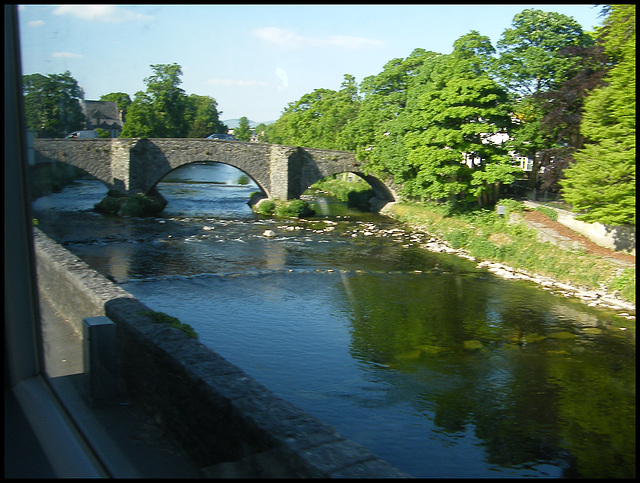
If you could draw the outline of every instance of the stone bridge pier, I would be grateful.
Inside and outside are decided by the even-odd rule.
[[[35,164],[57,161],[73,165],[104,182],[108,187],[129,194],[150,192],[163,177],[178,167],[195,162],[216,162],[231,165],[242,171],[255,181],[269,199],[287,200],[299,198],[309,186],[328,176],[349,172],[359,175],[370,184],[375,194],[378,209],[396,198],[394,184],[363,174],[361,165],[352,153],[339,151],[261,143],[199,139],[152,138],[148,139],[119,138],[115,139],[34,139],[33,146]]]

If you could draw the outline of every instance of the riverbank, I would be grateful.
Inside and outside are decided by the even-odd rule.
[[[512,202],[504,218],[492,212],[485,211],[472,214],[449,216],[437,207],[413,203],[393,203],[386,206],[381,213],[406,224],[414,230],[425,232],[432,237],[421,246],[428,250],[453,254],[479,263],[477,268],[483,268],[503,278],[530,281],[555,294],[566,297],[576,297],[589,306],[607,308],[618,311],[618,315],[635,321],[635,265],[629,254],[626,261],[604,256],[601,249],[599,254],[589,253],[588,244],[578,244],[578,233],[573,238],[573,243],[564,243],[567,237],[553,232],[553,228],[537,226],[527,223],[525,218],[527,211],[522,204]],[[544,230],[544,240],[538,235]]]

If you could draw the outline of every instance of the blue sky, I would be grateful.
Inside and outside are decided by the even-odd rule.
[[[85,92],[85,100],[95,100],[109,92],[126,92],[133,99],[135,92],[146,89],[144,78],[153,74],[149,65],[177,63],[182,67],[182,88],[189,94],[207,95],[216,99],[222,119],[246,117],[257,122],[276,120],[289,103],[318,88],[339,89],[345,74],[352,74],[359,84],[366,76],[379,74],[386,63],[395,58],[406,58],[416,48],[449,54],[455,40],[473,29],[489,37],[495,46],[504,30],[511,27],[514,15],[529,7],[571,16],[588,32],[601,24],[600,9],[592,4],[494,5],[233,5],[215,5],[23,5],[19,7],[23,74],[55,74],[68,70]]]

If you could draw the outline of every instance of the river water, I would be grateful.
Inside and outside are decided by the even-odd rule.
[[[334,426],[342,435],[365,446],[401,470],[418,477],[635,477],[635,321],[553,294],[525,281],[503,280],[454,255],[428,252],[419,246],[429,238],[405,231],[402,226],[380,215],[353,212],[322,197],[316,211],[330,215],[301,220],[280,220],[256,216],[246,204],[255,187],[227,165],[186,165],[157,186],[169,203],[159,218],[127,219],[103,216],[90,210],[107,192],[99,181],[82,179],[60,193],[37,199],[33,208],[41,229],[151,308],[179,318],[197,331],[198,339],[283,398]],[[263,236],[270,229],[275,237]]]

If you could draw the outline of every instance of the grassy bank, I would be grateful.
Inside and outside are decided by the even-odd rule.
[[[451,214],[443,207],[434,204],[402,202],[394,204],[387,214],[419,230],[424,231],[446,242],[453,248],[462,249],[477,259],[498,262],[514,268],[549,277],[561,282],[592,290],[604,290],[628,302],[635,303],[635,268],[621,268],[618,264],[580,250],[570,250],[562,249],[552,243],[538,241],[536,230],[528,227],[524,222],[509,221],[511,213],[523,212],[525,208],[524,204],[511,200],[503,200],[499,203],[506,206],[506,215],[502,217],[493,211],[482,210],[461,214]]]

